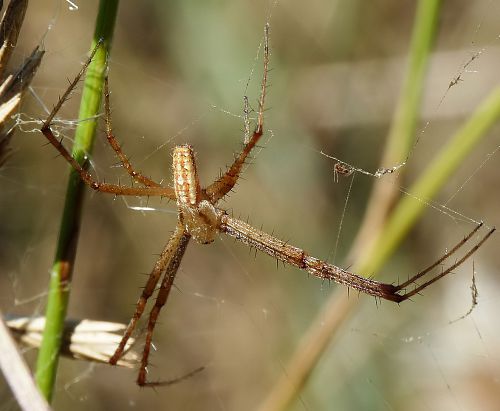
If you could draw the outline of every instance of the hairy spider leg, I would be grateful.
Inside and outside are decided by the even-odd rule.
[[[142,358],[137,380],[137,384],[141,386],[153,386],[170,385],[171,381],[147,382],[147,366],[152,343],[152,337],[160,311],[166,303],[183,256],[191,237],[191,228],[195,239],[200,242],[201,235],[197,229],[201,223],[197,227],[201,195],[201,190],[197,173],[193,150],[189,145],[174,148],[172,165],[174,180],[174,187],[177,201],[179,220],[173,235],[159,258],[137,303],[135,312],[115,352],[109,362],[115,365],[123,354],[127,343],[145,309],[148,300],[154,292],[162,272],[165,271],[157,296],[156,302],[150,312]],[[206,230],[201,229],[201,232],[206,232],[210,227]]]
[[[148,382],[146,376],[153,334],[159,313],[167,301],[177,272],[190,238],[202,244],[211,243],[218,232],[223,232],[248,245],[256,248],[279,260],[304,270],[317,277],[334,281],[373,296],[397,302],[404,301],[451,272],[473,254],[494,233],[494,228],[489,230],[467,253],[450,267],[418,287],[416,281],[450,257],[472,238],[482,225],[477,226],[463,239],[437,261],[405,282],[399,285],[383,283],[363,277],[311,256],[304,251],[228,215],[224,210],[218,208],[214,205],[231,190],[238,179],[246,159],[263,134],[264,111],[269,59],[269,26],[266,24],[264,42],[264,70],[256,129],[250,137],[245,130],[245,146],[226,173],[204,190],[200,188],[193,149],[187,145],[175,147],[173,155],[174,188],[164,187],[134,170],[112,133],[108,82],[105,78],[105,110],[108,141],[130,176],[145,187],[127,187],[97,182],[63,146],[54,135],[50,127],[53,119],[88,66],[99,45],[93,51],[87,62],[53,109],[42,128],[43,133],[49,141],[80,175],[81,179],[94,190],[112,193],[116,195],[161,196],[176,199],[179,219],[175,230],[156,262],[136,306],[135,311],[117,348],[109,362],[114,365],[123,354],[127,343],[145,309],[148,300],[154,292],[161,276],[165,272],[158,293],[158,298],[150,312],[147,328],[146,343],[144,347],[137,383],[142,386],[171,385],[199,372],[201,367],[179,378],[163,382]],[[404,294],[404,289],[410,285],[416,285],[412,291]]]
[[[170,260],[158,292],[155,304],[151,309],[147,326],[147,331],[142,358],[137,380],[138,386],[151,386],[170,385],[170,381],[162,382],[147,382],[147,370],[148,360],[152,343],[152,337],[158,316],[162,308],[167,301],[176,275],[185,251],[190,239],[190,235],[184,232],[182,228],[179,224],[172,239],[176,244],[175,251]],[[204,368],[197,368],[200,371]]]
[[[181,238],[183,234],[183,227],[179,224],[177,224],[175,231],[162,251],[155,264],[149,276],[146,284],[137,302],[135,311],[127,327],[117,348],[108,362],[114,366],[124,353],[127,342],[134,330],[145,309],[147,302],[154,292],[161,275],[169,266],[171,262],[177,254]]]
[[[495,228],[491,228],[463,257],[458,260],[448,268],[438,275],[419,286],[418,286],[410,292],[401,295],[402,301],[410,298],[414,295],[419,293],[422,290],[446,275],[462,264],[479,249],[488,238],[495,232]],[[400,287],[397,288],[401,289]]]
[[[452,255],[468,241],[469,241],[476,232],[479,231],[484,224],[481,221],[476,227],[459,242],[455,246],[449,250],[443,255],[434,263],[420,272],[415,275],[406,281],[402,283],[397,286],[398,290],[405,289],[408,285],[413,284],[420,278],[441,264]],[[493,227],[485,238],[489,237],[495,229]]]
[[[145,176],[140,172],[136,171],[123,151],[112,131],[112,127],[110,103],[110,96],[108,75],[106,75],[104,81],[104,105],[105,113],[106,135],[108,142],[121,162],[122,166],[135,181],[147,187],[161,187],[160,184]]]
[[[261,87],[261,94],[259,100],[259,109],[257,126],[251,138],[228,171],[222,177],[207,188],[206,192],[211,202],[216,202],[230,191],[236,182],[247,157],[255,146],[263,133],[263,115],[268,73],[269,57],[269,24],[265,26],[264,46],[264,72]],[[148,187],[157,185],[158,184],[146,178],[139,173],[135,172],[120,147],[113,135],[111,129],[111,118],[110,111],[108,82],[106,77],[105,82],[105,103],[107,134],[108,141],[117,154],[124,167],[131,176]],[[137,305],[136,311],[120,343],[118,348],[110,360],[110,364],[115,364],[123,353],[127,341],[134,329],[138,320],[142,314],[146,303],[151,294],[146,293],[146,295],[142,295]],[[154,282],[152,293],[158,281],[159,277],[156,278],[152,275],[143,293],[149,290],[148,286],[150,282]],[[149,343],[146,343],[146,348],[149,352]],[[144,381],[143,377],[139,377],[140,380]]]
[[[495,228],[490,229],[464,256],[448,268],[425,283],[417,287],[410,292],[402,294],[398,293],[407,286],[414,283],[420,278],[456,252],[479,230],[482,224],[477,226],[462,240],[434,264],[412,277],[404,283],[398,286],[391,284],[379,282],[350,272],[339,267],[311,256],[304,251],[251,226],[244,222],[224,214],[220,220],[219,230],[238,240],[263,252],[279,260],[304,270],[317,277],[323,279],[331,280],[343,285],[356,289],[366,294],[399,303],[406,300],[454,270],[473,254],[494,232]]]
[[[93,177],[86,169],[87,163],[82,166],[78,160],[73,157],[58,138],[56,138],[51,128],[52,122],[56,114],[61,108],[80,79],[84,74],[98,49],[103,44],[99,41],[91,53],[89,58],[78,73],[74,80],[70,84],[62,96],[61,96],[42,126],[41,131],[50,143],[72,167],[79,174],[82,181],[92,189],[101,192],[109,193],[117,195],[142,196],[155,196],[166,197],[170,199],[175,199],[175,194],[173,188],[152,185],[144,187],[131,187],[101,182],[97,181]]]
[[[248,156],[256,145],[263,134],[264,116],[264,109],[269,69],[269,24],[265,24],[264,37],[263,75],[261,85],[261,90],[258,107],[259,107],[256,127],[251,137],[245,145],[240,153],[236,157],[233,163],[222,176],[204,190],[209,200],[212,204],[216,204],[221,199],[228,193],[229,193],[236,183],[240,175],[243,166]],[[244,139],[247,140],[247,135]]]

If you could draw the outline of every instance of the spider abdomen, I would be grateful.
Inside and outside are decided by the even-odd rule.
[[[184,204],[188,204],[192,206],[197,205],[200,199],[201,193],[197,172],[193,147],[189,145],[183,145],[174,147],[173,156],[173,166],[174,188],[178,205]]]

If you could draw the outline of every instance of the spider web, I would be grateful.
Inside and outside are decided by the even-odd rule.
[[[235,5],[224,10],[232,19],[196,11],[183,4],[175,5],[180,24],[163,41],[160,27],[150,37],[138,30],[138,38],[130,38],[119,25],[110,68],[114,130],[136,166],[158,181],[170,179],[170,151],[173,145],[188,142],[197,149],[201,182],[207,185],[230,160],[244,138],[243,95],[248,95],[250,107],[256,108],[260,77],[260,60],[254,52],[261,36],[260,28],[271,7],[272,70],[266,125],[268,139],[223,207],[321,258],[342,264],[374,180],[397,186],[406,197],[409,184],[395,179],[403,168],[409,180],[420,173],[429,158],[477,106],[486,89],[496,85],[497,31],[491,27],[490,0],[471,5],[467,19],[457,10],[446,11],[464,23],[463,36],[445,24],[445,45],[438,50],[429,76],[434,93],[425,97],[420,137],[409,158],[383,167],[394,172],[377,176],[379,155],[396,93],[390,67],[400,70],[402,57],[377,58],[368,51],[333,65],[330,51],[333,15],[343,11],[323,2],[321,17],[308,6],[291,4]],[[139,408],[168,403],[172,409],[253,409],[286,370],[287,361],[322,304],[332,292],[333,286],[308,278],[303,273],[277,265],[274,261],[222,238],[209,247],[190,245],[176,282],[176,290],[156,329],[152,373],[157,378],[171,378],[186,372],[186,364],[207,364],[207,375],[154,394],[134,388],[135,373],[63,360],[58,393],[58,406],[87,409],[106,402],[108,409]],[[495,399],[498,335],[491,322],[498,307],[498,287],[491,270],[496,261],[484,250],[475,259],[479,304],[468,318],[449,325],[469,309],[472,263],[465,265],[450,279],[403,306],[365,304],[321,363],[294,410],[327,409],[334,402],[338,409],[485,409]],[[39,22],[23,34],[27,44],[51,27],[45,41],[48,53],[34,86],[32,102],[20,114],[15,156],[0,173],[3,194],[0,206],[9,218],[1,237],[12,239],[2,253],[4,310],[28,315],[43,313],[48,269],[51,264],[65,185],[62,174],[67,167],[35,133],[46,107],[54,103],[85,57],[95,8],[77,1],[78,10],[70,11],[65,1],[50,1],[49,13],[33,9],[27,21]],[[71,310],[76,317],[127,321],[145,278],[137,274],[148,271],[175,224],[174,206],[165,201],[110,198],[89,193],[80,241]],[[394,273],[411,274],[430,262],[468,230],[472,221],[491,219],[498,141],[490,139],[470,157],[435,203],[422,198],[429,209],[413,236],[385,270],[384,280],[395,281]],[[97,140],[91,163],[94,174],[109,181],[127,180],[102,138]],[[79,97],[78,91],[59,116],[58,131],[68,145],[72,140]],[[148,27],[153,18],[148,12],[123,5],[121,20]],[[355,168],[357,172],[335,182],[333,172],[336,161]],[[165,47],[171,51],[166,64],[149,52]],[[165,12],[163,6],[155,4],[154,12]],[[346,82],[346,69],[356,74]],[[285,29],[293,22],[297,33]],[[321,152],[337,158],[328,160]],[[2,408],[15,408],[12,402]]]

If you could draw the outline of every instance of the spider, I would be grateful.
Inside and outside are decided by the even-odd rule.
[[[339,176],[342,175],[343,177],[347,177],[351,175],[355,171],[354,168],[346,164],[339,162],[338,162],[334,164],[334,180],[335,182],[339,182]]]
[[[446,269],[418,286],[417,281],[453,254],[473,237],[483,224],[478,224],[470,233],[430,266],[398,285],[379,282],[359,275],[311,256],[303,250],[251,226],[218,207],[218,202],[231,191],[239,178],[246,160],[264,133],[264,111],[269,61],[269,24],[264,31],[263,72],[255,130],[245,137],[244,145],[232,164],[220,177],[207,187],[200,187],[194,151],[190,145],[176,146],[173,151],[173,187],[166,187],[152,180],[134,169],[112,132],[108,79],[105,75],[104,92],[104,109],[107,140],[119,159],[123,168],[138,185],[125,186],[98,181],[81,165],[71,155],[50,129],[53,119],[85,71],[99,46],[98,44],[74,80],[56,104],[41,128],[41,132],[62,156],[79,174],[83,182],[95,191],[117,195],[136,196],[156,196],[176,200],[178,220],[174,231],[155,263],[136,305],[135,311],[116,350],[108,362],[114,366],[124,354],[126,345],[145,309],[146,304],[160,283],[156,301],[149,314],[143,351],[137,379],[138,386],[153,386],[168,385],[183,379],[199,371],[198,369],[176,380],[151,382],[147,380],[147,369],[153,334],[157,319],[168,298],[185,251],[191,239],[204,245],[213,242],[219,233],[224,233],[281,261],[305,271],[316,277],[338,283],[375,297],[399,303],[407,300],[452,271],[466,260],[484,243],[494,230],[490,230],[461,258]]]

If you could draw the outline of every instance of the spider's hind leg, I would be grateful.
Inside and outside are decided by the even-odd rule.
[[[49,142],[79,175],[82,181],[91,188],[96,191],[118,195],[143,196],[159,196],[171,199],[176,199],[175,194],[172,188],[168,187],[163,187],[138,173],[134,172],[137,178],[145,187],[123,186],[119,184],[110,184],[96,180],[87,170],[88,163],[82,153],[75,157],[66,149],[59,138],[54,133],[51,127],[54,118],[61,108],[88,68],[98,50],[103,45],[100,40],[92,51],[90,56],[58,101],[43,124],[40,130]],[[97,121],[93,118],[92,121]]]
[[[147,327],[146,340],[144,346],[142,358],[137,380],[138,386],[157,386],[168,385],[182,380],[202,369],[195,370],[178,379],[162,382],[147,382],[147,370],[152,342],[153,333],[161,310],[166,303],[170,294],[175,278],[185,251],[189,242],[190,235],[184,232],[179,225],[171,241],[174,245],[171,256],[166,267],[164,276],[157,295],[156,301],[150,312]]]
[[[99,48],[102,44],[102,40],[99,40],[89,56],[89,57],[76,76],[70,83],[68,87],[56,104],[43,124],[40,130],[48,140],[58,151],[65,160],[79,173],[82,180],[86,182],[88,181],[90,176],[87,171],[83,168],[79,161],[76,160],[62,144],[62,143],[54,134],[51,127],[54,118],[67,100],[74,89],[88,68]]]
[[[124,353],[128,340],[132,334],[145,309],[149,299],[153,294],[163,272],[165,271],[164,278],[162,281],[162,289],[167,289],[167,291],[162,291],[165,300],[162,305],[165,303],[176,273],[189,239],[184,233],[183,227],[178,224],[173,234],[164,248],[154,266],[149,276],[145,286],[137,302],[135,311],[130,321],[118,346],[109,361],[110,364],[115,365]],[[148,334],[150,339],[156,322],[156,317],[152,313],[150,316],[150,323],[148,323]],[[145,347],[145,352],[143,355],[144,370],[147,364],[147,358],[149,354],[149,350],[150,340]],[[166,281],[172,281],[167,284]]]

